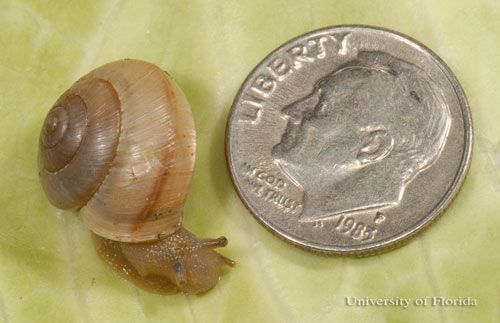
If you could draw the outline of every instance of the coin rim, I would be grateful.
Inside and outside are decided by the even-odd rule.
[[[233,101],[226,125],[225,140],[225,153],[226,161],[232,183],[240,199],[253,217],[268,230],[276,236],[295,246],[305,250],[330,255],[344,255],[367,256],[397,248],[410,241],[414,236],[430,226],[445,210],[456,196],[462,186],[470,166],[473,143],[473,131],[472,118],[469,104],[464,91],[456,76],[447,64],[432,50],[412,37],[387,28],[358,24],[345,24],[325,27],[308,32],[292,38],[280,45],[263,58],[251,71],[247,76],[240,87]],[[235,170],[231,161],[231,153],[229,133],[234,123],[236,107],[247,85],[254,74],[264,63],[284,47],[291,43],[302,39],[306,39],[312,35],[339,28],[362,29],[373,30],[399,37],[415,45],[435,61],[451,84],[459,102],[464,122],[464,149],[460,165],[451,185],[439,202],[421,221],[398,234],[380,241],[368,244],[344,247],[338,247],[315,243],[298,239],[271,224],[259,215],[245,199],[240,189],[236,183]]]

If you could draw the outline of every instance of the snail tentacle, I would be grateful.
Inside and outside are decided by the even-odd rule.
[[[225,264],[230,267],[234,267],[236,264],[236,262],[231,259],[224,256],[220,254],[219,255],[220,257]]]
[[[201,240],[201,245],[204,247],[210,247],[215,248],[222,247],[226,246],[228,242],[227,238],[223,237],[218,237],[220,238],[210,239],[205,239]]]

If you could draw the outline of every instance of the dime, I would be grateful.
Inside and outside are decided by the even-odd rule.
[[[417,41],[393,31],[363,26],[336,26],[311,32],[291,40],[268,55],[247,77],[235,99],[228,122],[226,137],[227,159],[233,182],[241,199],[256,219],[277,235],[294,244],[313,251],[336,254],[368,254],[394,245],[419,232],[436,218],[450,202],[463,182],[471,156],[472,130],[470,113],[464,92],[452,72],[438,56]]]

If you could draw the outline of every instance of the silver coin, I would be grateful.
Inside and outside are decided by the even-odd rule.
[[[235,99],[228,122],[226,137],[227,159],[233,182],[241,199],[256,219],[278,236],[308,250],[336,254],[369,254],[398,244],[426,227],[442,212],[456,194],[464,179],[471,156],[472,138],[471,116],[463,90],[452,72],[438,56],[417,41],[393,31],[363,26],[336,26],[307,33],[289,41],[268,55],[247,77]]]

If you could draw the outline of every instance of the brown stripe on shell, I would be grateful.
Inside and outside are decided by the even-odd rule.
[[[166,167],[164,174],[159,179],[156,186],[149,199],[152,203],[147,204],[135,224],[134,232],[140,232],[145,223],[153,221],[163,217],[179,217],[179,223],[182,218],[182,209],[187,197],[187,193],[191,185],[191,180],[194,166],[196,142],[193,122],[190,109],[183,93],[167,73],[165,75],[166,82],[164,87],[167,94],[169,113],[176,122],[172,123],[173,131],[176,135],[174,139],[176,148],[165,156],[166,160],[176,158],[183,158],[187,153],[189,156],[189,160],[178,162],[173,165],[169,162],[166,162],[170,167]],[[171,184],[183,192],[180,196],[176,203],[172,204],[171,193],[164,188],[171,186]],[[170,183],[173,179],[178,179],[179,176],[186,177],[184,184]],[[159,233],[160,236],[170,234],[171,228],[165,228],[165,230]],[[184,172],[180,171],[171,167],[179,166],[188,169]],[[180,124],[184,126],[181,128],[177,127]],[[176,107],[175,110],[169,107]],[[188,135],[183,133],[187,131]]]

